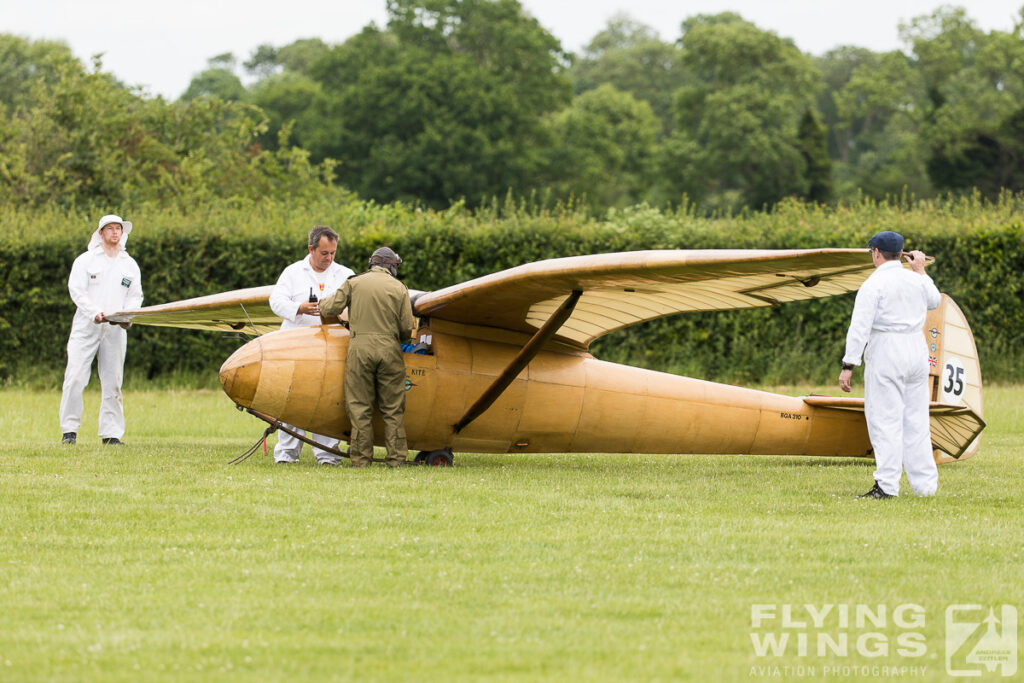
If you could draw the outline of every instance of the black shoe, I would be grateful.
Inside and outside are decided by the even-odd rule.
[[[866,493],[857,497],[860,498],[885,499],[897,497],[892,494],[888,494],[882,490],[877,481],[874,484],[873,488]]]
[[[124,446],[125,444],[116,437],[107,437],[102,439],[102,445],[109,445]]]
[[[76,444],[77,436],[75,432],[69,432],[63,433],[62,440],[61,444],[67,444],[72,445]]]

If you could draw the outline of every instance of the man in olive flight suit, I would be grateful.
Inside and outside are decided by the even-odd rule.
[[[372,419],[375,399],[383,417],[388,466],[397,467],[405,462],[408,452],[404,422],[405,396],[405,368],[401,344],[410,338],[415,324],[408,289],[397,279],[397,267],[403,260],[387,246],[374,251],[369,261],[370,269],[362,274],[351,277],[333,294],[320,302],[320,314],[325,317],[337,316],[348,306],[351,335],[347,352],[344,385],[346,408],[352,427],[349,452],[353,467],[365,467],[370,464],[373,453]]]

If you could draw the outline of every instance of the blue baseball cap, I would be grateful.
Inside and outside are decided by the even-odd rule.
[[[904,238],[901,234],[891,231],[883,231],[876,234],[869,240],[868,245],[870,247],[876,248],[884,252],[894,253],[898,254],[902,252],[904,244]]]

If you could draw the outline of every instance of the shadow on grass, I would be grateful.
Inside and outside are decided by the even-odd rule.
[[[562,470],[593,470],[613,467],[625,469],[636,468],[701,468],[713,466],[716,471],[723,473],[732,470],[748,470],[754,464],[757,468],[782,469],[818,467],[839,468],[872,468],[876,465],[872,459],[804,456],[733,455],[617,454],[565,454],[480,454],[455,452],[455,468],[498,469],[509,467],[527,467],[535,469]]]
[[[873,459],[854,457],[787,456],[742,456],[748,458],[758,458],[761,464],[767,468],[819,467],[837,468],[856,467],[876,467]]]
[[[556,472],[597,472],[620,471],[627,473],[632,470],[689,471],[706,472],[715,476],[734,474],[749,475],[752,470],[780,471],[791,470],[803,471],[809,468],[848,468],[865,469],[874,467],[873,459],[805,456],[674,454],[598,454],[592,453],[518,454],[470,453],[455,452],[454,457],[454,470],[495,472],[516,469]],[[270,454],[264,455],[261,449],[246,460],[234,465],[228,464],[231,459],[245,452],[246,448],[241,446],[228,452],[218,449],[217,460],[211,460],[208,464],[243,469],[247,467],[284,470],[275,464]],[[304,449],[299,462],[288,468],[301,470],[318,468],[308,449]],[[426,469],[425,466],[411,464],[416,451],[411,451],[408,470]],[[344,458],[339,469],[350,469],[350,462]],[[374,463],[371,469],[384,469],[383,463]],[[374,457],[384,457],[382,451]]]

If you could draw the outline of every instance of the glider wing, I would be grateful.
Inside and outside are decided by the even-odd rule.
[[[823,249],[819,250],[666,250],[629,252],[569,257],[530,263],[422,295],[415,300],[416,314],[459,323],[506,329],[531,334],[543,325],[574,290],[583,292],[568,320],[562,326],[553,339],[585,350],[598,337],[633,324],[683,312],[738,309],[778,305],[787,302],[830,296],[855,291],[874,269],[866,249]]]
[[[119,312],[107,317],[114,322],[130,322],[134,324],[207,330],[243,331],[249,334],[260,335],[280,328],[281,318],[274,314],[269,305],[269,298],[273,285],[236,290],[206,296]]]

